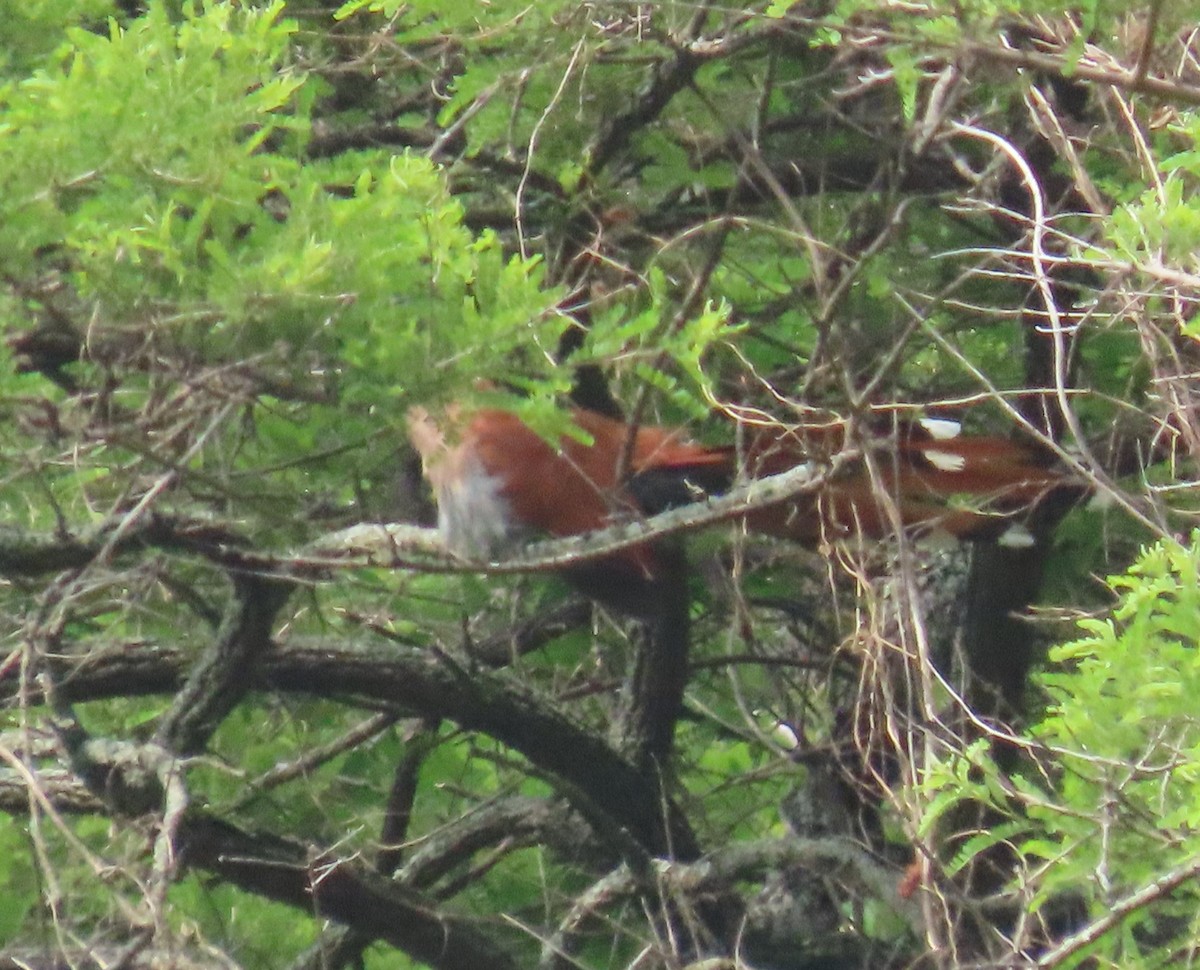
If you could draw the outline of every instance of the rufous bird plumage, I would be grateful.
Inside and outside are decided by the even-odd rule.
[[[488,408],[464,415],[451,408],[440,422],[420,407],[408,415],[409,434],[436,495],[440,531],[449,549],[470,557],[489,557],[523,535],[573,536],[596,530],[631,516],[645,516],[729,489],[736,479],[764,477],[828,459],[846,444],[844,426],[751,429],[741,447],[697,445],[678,430],[652,426],[638,427],[580,408],[571,417],[586,440],[571,435],[549,443],[510,412]],[[894,524],[943,530],[960,539],[994,539],[1007,532],[1018,514],[1046,492],[1063,484],[1063,477],[1033,449],[1001,437],[957,437],[953,421],[913,421],[870,443],[873,470],[862,459],[807,494],[748,512],[743,519],[747,530],[808,544],[854,534],[879,537],[892,532]],[[567,577],[596,599],[632,613],[642,613],[660,566],[654,543],[641,543],[566,571]],[[972,506],[955,505],[954,498],[970,496]]]

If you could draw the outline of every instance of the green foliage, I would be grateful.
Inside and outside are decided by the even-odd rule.
[[[94,527],[135,531],[154,514],[206,525],[259,554],[286,553],[349,523],[418,517],[424,493],[402,477],[402,413],[411,402],[509,407],[549,440],[581,434],[561,407],[578,373],[558,364],[565,327],[586,329],[571,363],[596,366],[620,402],[645,404],[645,419],[709,421],[716,401],[783,423],[823,415],[1029,397],[1027,241],[991,205],[1015,187],[989,149],[925,127],[944,114],[990,128],[1034,159],[1023,98],[1069,78],[1085,47],[1125,36],[1124,5],[1096,0],[1065,21],[1049,0],[934,0],[921,6],[848,0],[821,8],[776,1],[766,7],[448,0],[238,3],[106,2],[0,3],[0,512],[5,567],[39,542],[59,553]],[[278,688],[249,664],[233,673],[250,685],[200,756],[178,762],[191,810],[364,866],[374,865],[398,763],[422,756],[400,864],[441,851],[429,882],[404,883],[439,909],[511,938],[523,966],[561,929],[569,959],[587,967],[696,963],[689,937],[697,900],[651,869],[644,885],[610,894],[616,866],[647,861],[583,781],[564,783],[516,742],[525,724],[466,731],[430,696],[405,707],[390,697],[341,696],[319,682]],[[732,527],[695,546],[693,657],[673,761],[656,781],[706,853],[792,837],[778,807],[793,788],[822,783],[817,764],[861,773],[839,795],[882,821],[871,849],[884,859],[914,823],[902,799],[884,805],[895,762],[922,747],[907,731],[944,696],[924,696],[883,607],[845,592],[879,589],[890,554],[829,540],[818,556],[730,539]],[[1196,850],[1192,722],[1179,712],[1195,691],[1195,557],[1164,546],[1131,575],[1120,610],[1056,656],[1070,671],[1046,677],[1054,702],[1036,731],[1047,773],[1004,777],[980,745],[927,770],[933,827],[971,799],[1003,809],[1008,818],[946,851],[951,873],[1006,843],[1024,854],[1032,910],[1080,885],[1095,913]],[[33,568],[0,578],[0,614],[10,618],[0,687],[14,686],[0,742],[56,798],[59,775],[73,778],[38,690],[52,681],[93,688],[91,665],[125,664],[137,687],[107,681],[75,711],[91,735],[136,748],[187,695],[166,682],[205,669],[231,620],[232,545],[124,543],[69,569]],[[305,577],[272,627],[272,665],[328,648],[366,666],[414,656],[488,683],[506,719],[535,702],[602,740],[618,735],[648,642],[619,617],[537,625],[565,600],[561,581],[337,568]],[[1055,245],[1090,264],[1066,281],[1095,303],[1071,360],[1072,373],[1097,395],[1071,397],[1087,435],[1107,436],[1114,417],[1145,410],[1155,444],[1191,421],[1154,350],[1189,365],[1193,295],[1163,296],[1164,281],[1187,282],[1197,244],[1195,118],[1180,108],[1166,127],[1150,124],[1130,100],[1162,189],[1109,111],[1088,116],[1086,172],[1115,213],[1110,221],[1054,212]],[[88,813],[53,818],[31,804],[18,772],[0,771],[10,816],[0,816],[0,940],[113,940],[151,925],[175,942],[217,945],[246,967],[293,965],[316,937],[321,921],[187,871],[163,871],[151,848],[166,819]],[[801,866],[803,935],[882,942],[886,960],[856,953],[854,965],[910,965],[914,938],[883,893]],[[1129,548],[1131,530],[1090,511],[1064,528],[1052,595],[1077,603],[1095,563]],[[510,796],[534,799],[563,827],[542,845],[472,827]],[[1061,71],[1021,72],[983,55],[1043,25],[1070,36],[1033,45]],[[1138,277],[1134,296],[1113,313],[1105,304],[1113,265]],[[1130,919],[1121,958],[1150,948],[1150,917]],[[776,716],[797,723],[800,747],[786,750],[770,735]],[[395,946],[367,952],[370,967],[409,967]],[[713,419],[697,436],[728,443],[737,430]],[[760,889],[737,873],[711,899]],[[1038,175],[1080,177],[1063,156]],[[490,667],[511,642],[511,678]],[[1160,449],[1146,477],[1168,484]],[[1126,826],[1097,829],[1095,805]],[[382,712],[397,722],[358,737]],[[938,87],[951,64],[964,83]],[[1162,35],[1185,15],[1165,10]]]
[[[278,71],[292,29],[278,19],[282,3],[266,10],[238,12],[218,4],[176,26],[157,4],[144,17],[123,27],[113,23],[107,37],[73,28],[54,67],[40,70],[5,96],[4,126],[0,131],[0,180],[4,184],[3,239],[7,272],[20,271],[34,252],[49,246],[65,246],[80,260],[77,279],[91,292],[121,291],[131,307],[145,282],[188,284],[195,256],[210,233],[228,237],[240,223],[252,219],[255,199],[277,179],[255,152],[267,139],[280,136],[296,124],[282,110],[295,94],[302,80]]]
[[[228,886],[191,876],[177,882],[170,890],[170,912],[177,931],[186,936],[202,938],[218,946],[241,966],[254,967],[276,966],[282,961],[297,959],[317,936],[315,924],[296,920],[291,908],[265,900],[249,897]]]
[[[637,383],[655,388],[676,403],[684,412],[699,415],[704,414],[704,405],[696,402],[712,400],[712,378],[708,366],[710,354],[720,346],[734,340],[746,327],[731,321],[729,305],[709,303],[687,320],[663,318],[670,305],[666,274],[655,266],[649,271],[646,283],[646,305],[633,313],[622,307],[600,316],[579,354],[579,360],[610,366],[618,363]],[[678,370],[686,384],[675,376]]]
[[[44,70],[8,94],[0,145],[2,271],[15,276],[28,272],[48,249],[62,252],[80,297],[95,301],[95,312],[196,346],[217,359],[264,351],[283,340],[295,351],[339,356],[352,368],[346,379],[347,404],[374,404],[406,390],[400,375],[419,374],[426,359],[472,359],[536,340],[550,299],[540,289],[535,260],[510,260],[491,237],[472,238],[438,171],[424,158],[352,154],[301,166],[293,156],[309,129],[308,114],[319,83],[283,66],[293,28],[276,5],[258,12],[214,4],[174,25],[160,7],[104,37],[74,30],[57,69]]]
[[[28,832],[20,819],[4,814],[0,819],[0,856],[5,862],[0,868],[0,898],[5,899],[5,905],[0,908],[0,946],[15,939],[29,911],[37,905],[39,888],[35,872],[31,862],[31,849]]]
[[[570,91],[574,77],[566,77],[568,92],[558,91],[562,72],[572,61],[572,50],[559,40],[568,37],[571,26],[583,24],[586,12],[575,4],[547,1],[516,7],[508,3],[480,4],[471,0],[422,0],[416,3],[402,3],[391,0],[349,0],[335,15],[357,26],[379,22],[377,15],[385,16],[397,44],[426,45],[451,37],[463,59],[460,70],[455,71],[437,116],[440,124],[449,125],[470,108],[474,115],[471,128],[474,150],[505,140],[525,145],[539,127],[543,148],[550,148],[554,155],[571,156],[568,144],[577,150],[588,129],[566,110],[553,112],[553,124],[545,124],[552,112],[556,93],[578,99],[579,91]],[[497,97],[501,93],[521,92],[514,110],[511,97]],[[495,45],[495,37],[504,37],[504,44]]]
[[[0,20],[5,26],[4,39],[0,46],[0,79],[17,76],[41,63],[61,42],[64,29],[76,25],[100,25],[114,10],[115,4],[110,0],[4,0],[0,4]]]
[[[929,767],[923,784],[933,796],[926,813],[925,831],[933,832],[950,811],[967,802],[985,803],[1009,818],[964,841],[948,871],[952,873],[1001,841],[1016,847],[1028,865],[1019,878],[1035,910],[1066,896],[1084,900],[1091,918],[1100,918],[1135,892],[1149,888],[1166,873],[1191,864],[1200,856],[1200,729],[1191,706],[1200,692],[1200,533],[1187,546],[1166,539],[1146,550],[1126,574],[1108,579],[1117,601],[1107,615],[1079,620],[1082,637],[1050,650],[1053,667],[1038,678],[1051,699],[1042,718],[1029,731],[1041,772],[1004,777],[991,762],[983,741],[962,755]],[[1086,951],[1087,958],[1112,967],[1155,966],[1170,946],[1195,943],[1191,921],[1199,898],[1192,879],[1164,898],[1152,898]]]
[[[79,313],[97,346],[156,346],[168,354],[187,354],[213,368],[256,356],[284,387],[309,384],[336,398],[337,410],[263,398],[256,404],[251,435],[226,412],[193,419],[213,424],[187,462],[198,491],[218,486],[276,526],[298,521],[280,498],[301,488],[314,501],[346,506],[379,474],[379,459],[361,450],[381,430],[374,409],[397,415],[395,400],[436,400],[444,387],[460,388],[476,375],[502,376],[512,366],[544,358],[559,327],[537,258],[512,257],[493,234],[474,235],[463,226],[463,211],[435,164],[410,154],[355,152],[301,162],[312,109],[324,83],[290,64],[294,27],[278,3],[259,9],[218,4],[187,8],[177,21],[156,3],[143,16],[97,33],[70,27],[52,62],[0,93],[0,274],[11,280],[47,273],[57,295],[8,301],[0,330],[24,331],[26,314]],[[16,509],[34,476],[63,509],[100,513],[122,495],[142,461],[171,462],[154,432],[94,446],[82,468],[43,463],[14,470],[8,495],[0,482],[0,505]],[[167,385],[135,364],[121,375],[121,405],[158,425]],[[111,380],[110,366],[71,365],[87,381]],[[19,395],[23,385],[9,366],[2,379]],[[69,422],[87,420],[67,399]]]

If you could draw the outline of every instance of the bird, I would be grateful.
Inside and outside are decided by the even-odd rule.
[[[816,471],[849,443],[844,423],[750,428],[739,445],[707,445],[690,440],[682,429],[630,423],[579,407],[569,413],[577,432],[548,441],[510,411],[492,407],[469,411],[451,405],[440,419],[418,405],[407,412],[408,435],[435,495],[441,540],[449,550],[466,558],[488,559],[530,536],[576,536],[723,493],[739,481],[771,476],[806,465]],[[866,441],[873,461],[859,460],[805,494],[746,512],[741,518],[748,532],[791,540],[807,546],[857,534],[878,539],[894,531],[895,524],[945,532],[962,540],[1007,539],[1014,545],[1032,540],[1019,526],[1020,513],[1065,482],[1063,474],[1036,448],[1001,436],[961,436],[957,422],[935,417],[893,424],[891,432]],[[650,539],[562,570],[565,578],[595,600],[627,613],[645,616],[653,611],[655,584],[664,570],[662,545]]]

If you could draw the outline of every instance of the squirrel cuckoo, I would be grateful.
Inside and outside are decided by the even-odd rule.
[[[776,474],[835,454],[846,442],[842,426],[758,429],[741,448],[695,444],[677,430],[651,426],[636,427],[591,411],[574,409],[573,421],[591,442],[565,436],[552,445],[507,411],[487,408],[465,416],[452,410],[440,425],[421,407],[408,414],[409,435],[436,495],[440,531],[448,548],[464,555],[487,557],[525,532],[564,537],[599,529],[623,517],[651,514],[729,489],[740,472],[750,478]],[[743,519],[748,530],[812,545],[823,538],[860,533],[878,538],[892,531],[893,519],[880,492],[891,498],[902,525],[937,527],[961,539],[997,539],[1014,525],[1013,515],[1065,480],[1030,448],[999,437],[957,437],[956,421],[916,421],[881,439],[875,449],[875,477],[861,460],[814,492],[748,512]],[[649,541],[565,570],[566,578],[592,598],[637,616],[650,614],[659,555]],[[977,504],[972,509],[950,505],[954,496],[970,496]]]

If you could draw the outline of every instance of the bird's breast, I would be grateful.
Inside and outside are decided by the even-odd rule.
[[[467,453],[461,457],[458,473],[437,484],[438,527],[446,546],[461,556],[479,559],[489,559],[510,545],[518,532],[510,504],[505,495],[505,482],[500,476],[490,473],[475,456]]]

